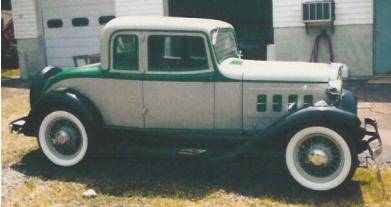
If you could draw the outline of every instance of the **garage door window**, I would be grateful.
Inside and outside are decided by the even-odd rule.
[[[209,69],[207,56],[206,53],[205,42],[203,38],[199,36],[159,35],[153,35],[148,38],[148,71],[178,72],[187,71],[196,71]]]
[[[72,21],[72,25],[76,27],[83,26],[88,26],[89,22],[88,18],[82,17],[84,18],[73,18]]]
[[[47,23],[47,27],[50,28],[59,28],[63,26],[63,23],[61,19],[50,19],[52,20],[48,20]]]
[[[115,37],[113,47],[113,68],[116,70],[138,70],[139,62],[138,63],[139,58],[139,54],[138,37],[135,35],[119,35]]]
[[[115,16],[102,16],[100,17],[99,17],[98,21],[100,25],[104,25],[105,24],[111,20],[115,18]]]

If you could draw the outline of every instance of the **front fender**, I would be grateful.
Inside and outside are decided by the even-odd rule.
[[[76,114],[86,123],[88,123],[92,130],[97,131],[101,130],[103,125],[103,120],[98,108],[94,105],[92,101],[88,99],[84,94],[72,89],[66,88],[59,90],[51,91],[39,98],[31,110],[26,120],[26,124],[22,132],[26,135],[31,136],[37,136],[40,123],[45,115],[49,112],[55,110],[69,110]]]
[[[336,129],[343,130],[344,133],[355,138],[361,138],[362,134],[360,126],[361,122],[357,116],[357,115],[348,111],[332,106],[321,107],[311,106],[288,114],[280,118],[264,130],[255,135],[254,140],[256,140],[256,144],[266,145],[285,146],[286,142],[290,139],[294,132],[305,127],[319,125],[327,126]]]
[[[288,142],[293,135],[293,133],[300,129],[311,126],[320,125],[331,127],[338,129],[344,130],[343,132],[358,143],[363,136],[360,126],[361,122],[355,114],[338,108],[333,106],[321,107],[310,106],[312,107],[303,108],[283,116],[265,129],[257,133],[255,133],[251,139],[228,154],[222,156],[209,158],[210,160],[215,161],[231,160],[244,154],[253,152],[253,150],[271,149],[274,150],[284,150]]]
[[[46,67],[36,73],[33,77],[31,82],[30,91],[30,106],[33,107],[37,102],[41,94],[42,89],[48,80],[53,76],[62,71],[60,68],[52,66],[46,66]]]

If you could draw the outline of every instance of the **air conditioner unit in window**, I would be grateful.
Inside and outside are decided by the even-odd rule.
[[[335,2],[332,0],[325,0],[321,1],[314,1],[304,2],[303,5],[303,21],[306,25],[306,28],[308,32],[308,26],[329,26],[333,29],[334,25],[335,15]]]

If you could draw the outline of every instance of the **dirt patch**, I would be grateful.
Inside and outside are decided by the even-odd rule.
[[[2,184],[1,189],[2,187],[2,203],[4,206],[8,206],[11,204],[16,203],[15,198],[13,195],[13,191],[20,188],[25,185],[28,181],[29,178],[22,173],[14,170],[9,167],[10,166],[4,165],[6,166],[2,166],[2,179],[1,177]]]

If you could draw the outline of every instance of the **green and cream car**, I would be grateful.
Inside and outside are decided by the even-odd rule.
[[[51,162],[61,166],[72,166],[80,162],[96,140],[113,140],[120,137],[138,140],[130,143],[136,146],[139,142],[152,148],[169,148],[177,156],[195,156],[205,160],[218,161],[262,154],[267,151],[272,151],[284,158],[288,172],[298,183],[307,188],[321,191],[336,188],[353,175],[358,164],[358,154],[366,150],[373,151],[368,143],[380,139],[375,121],[367,118],[363,124],[357,117],[357,101],[352,93],[342,88],[341,75],[347,70],[344,64],[328,64],[247,60],[241,59],[236,43],[234,28],[228,23],[216,20],[168,17],[119,17],[110,21],[101,31],[101,63],[65,69],[48,66],[37,73],[32,81],[30,93],[31,112],[27,116],[10,123],[11,130],[36,137],[44,154]],[[367,125],[372,131],[365,129]]]

